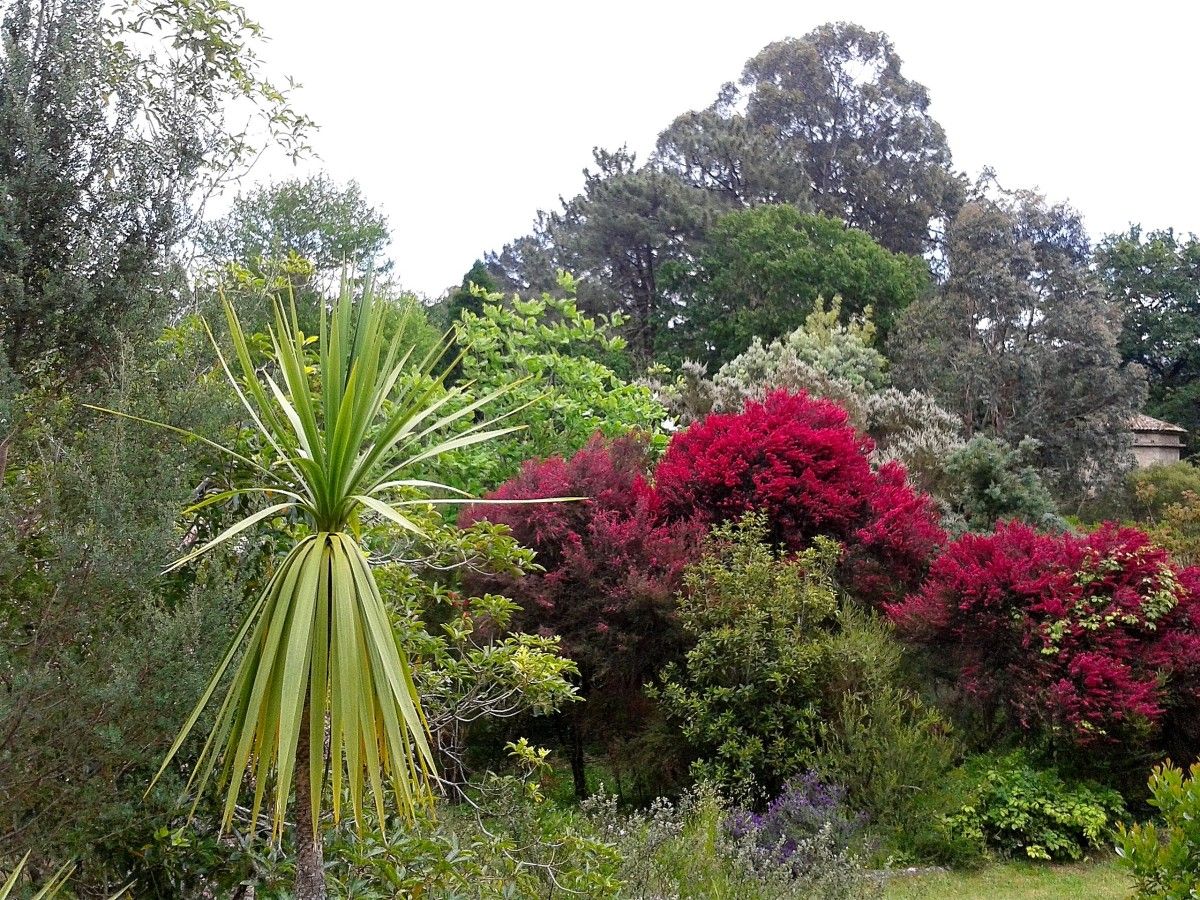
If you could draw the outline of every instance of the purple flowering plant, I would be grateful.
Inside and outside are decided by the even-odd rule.
[[[861,832],[865,822],[865,815],[850,813],[845,804],[846,788],[825,780],[816,771],[809,771],[786,781],[780,793],[760,813],[746,808],[735,808],[726,819],[725,828],[733,839],[751,841],[758,847],[771,855],[775,862],[804,868],[804,848],[824,832],[826,839],[839,848],[847,848]]]

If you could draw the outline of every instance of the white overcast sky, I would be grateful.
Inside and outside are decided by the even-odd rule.
[[[323,168],[339,179],[355,178],[390,218],[397,273],[405,287],[433,296],[458,280],[476,257],[529,230],[535,212],[579,191],[592,146],[630,145],[643,159],[659,133],[678,113],[710,104],[721,83],[738,78],[744,62],[766,44],[834,20],[849,20],[890,34],[909,76],[928,86],[934,115],[946,130],[956,166],[972,175],[991,164],[1005,185],[1038,187],[1053,200],[1068,199],[1082,211],[1093,237],[1137,223],[1200,232],[1196,87],[1200,4],[1155,2],[856,2],[656,2],[372,2],[368,0],[243,0],[271,39],[262,54],[272,74],[289,74],[303,85],[295,100],[321,126],[313,144],[321,159],[301,169]],[[297,173],[288,163],[268,159],[253,174],[263,180]]]

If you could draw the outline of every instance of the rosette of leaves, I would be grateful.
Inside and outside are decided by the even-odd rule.
[[[398,643],[361,539],[362,518],[378,517],[412,533],[421,530],[403,510],[407,506],[458,501],[454,498],[413,497],[415,492],[463,493],[449,486],[410,477],[415,467],[450,451],[486,441],[514,430],[475,414],[508,389],[504,385],[466,404],[456,403],[462,388],[443,389],[444,376],[429,378],[446,350],[439,346],[414,363],[401,329],[388,333],[386,311],[368,289],[356,299],[346,286],[329,311],[322,308],[315,355],[299,325],[295,305],[275,300],[268,363],[258,367],[234,308],[226,300],[224,308],[239,378],[213,339],[218,359],[262,445],[262,453],[254,458],[184,430],[162,425],[233,457],[249,475],[244,485],[203,498],[196,510],[248,495],[263,498],[266,505],[176,561],[172,569],[188,564],[218,546],[247,535],[254,526],[285,516],[294,520],[295,542],[255,603],[162,764],[161,777],[240,656],[188,783],[198,798],[214,775],[225,789],[222,827],[229,828],[246,775],[254,785],[250,821],[255,821],[270,788],[273,839],[282,835],[294,775],[301,845],[298,875],[305,867],[305,843],[319,861],[320,843],[315,839],[328,774],[335,822],[347,794],[356,821],[361,822],[364,796],[369,793],[382,821],[386,783],[399,811],[408,818],[430,803],[433,757],[411,669]],[[307,865],[311,877],[319,883],[320,867]]]

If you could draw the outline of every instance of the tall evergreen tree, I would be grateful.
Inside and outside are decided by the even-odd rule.
[[[816,209],[868,232],[888,250],[917,254],[930,247],[933,226],[952,215],[961,199],[961,184],[951,169],[951,156],[942,126],[930,115],[927,88],[903,75],[901,60],[887,35],[843,22],[823,25],[803,37],[772,43],[747,62],[741,80],[741,99],[748,128],[775,141],[803,171]]]
[[[481,315],[484,301],[472,288],[475,288],[489,294],[496,294],[500,288],[484,260],[477,260],[464,276],[460,286],[450,293],[447,305],[447,318],[451,324],[457,322],[463,312],[468,311],[476,315]]]
[[[988,434],[1016,444],[1029,435],[1040,442],[1038,462],[1051,475],[1060,495],[1078,495],[1088,484],[1120,472],[1129,440],[1129,420],[1145,396],[1145,377],[1139,365],[1123,365],[1117,342],[1121,326],[1120,310],[1105,298],[1089,266],[1089,242],[1078,213],[1065,204],[1050,205],[1036,192],[1001,190],[990,175],[985,175],[950,226],[947,242],[949,277],[937,295],[908,308],[890,342],[894,378],[899,387],[927,390],[963,419],[967,435]]]
[[[735,110],[732,85],[728,87],[710,108],[681,114],[658,138],[655,158],[665,169],[678,173],[685,181],[714,195],[716,200],[732,209],[768,204],[790,203],[806,211],[812,208],[809,185],[802,163],[767,131],[753,126]]]

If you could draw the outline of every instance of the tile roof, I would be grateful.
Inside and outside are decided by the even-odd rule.
[[[1135,414],[1130,421],[1130,426],[1133,431],[1186,433],[1186,429],[1171,423],[1143,414]]]

